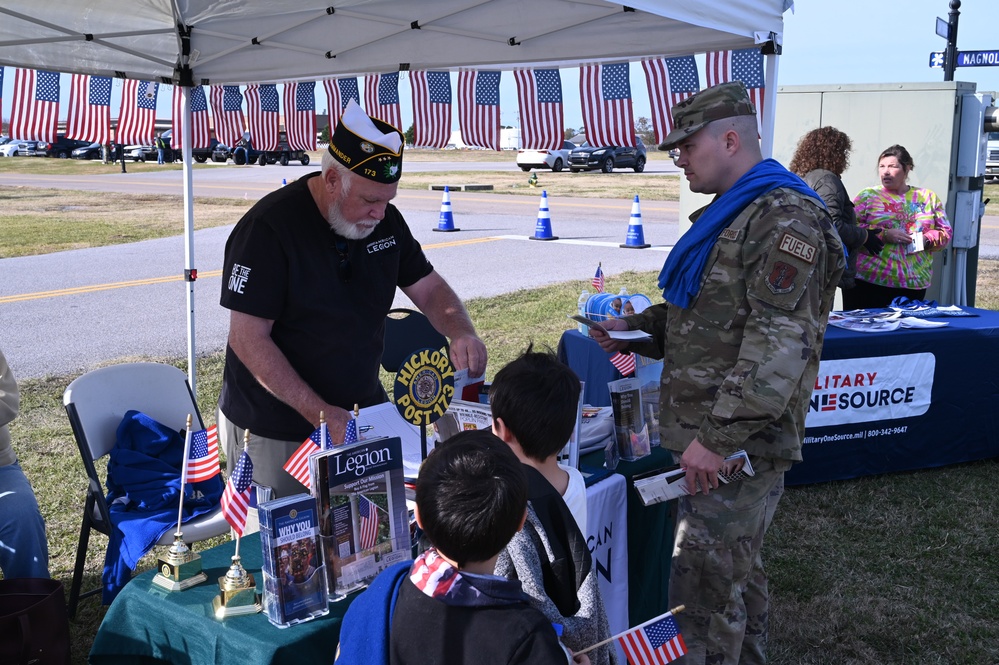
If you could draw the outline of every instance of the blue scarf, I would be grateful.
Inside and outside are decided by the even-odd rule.
[[[712,202],[687,232],[683,234],[669,255],[660,274],[658,284],[663,290],[663,299],[686,310],[697,297],[707,260],[721,231],[725,228],[751,203],[762,195],[776,188],[784,187],[821,201],[820,197],[798,176],[790,172],[775,159],[766,159],[761,161],[736,181],[732,187]]]

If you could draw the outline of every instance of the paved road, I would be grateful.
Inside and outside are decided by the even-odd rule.
[[[187,321],[186,288],[180,277],[184,266],[184,242],[180,236],[130,244],[0,260],[0,344],[19,377],[82,372],[102,362],[138,356],[187,356]],[[600,261],[613,287],[613,276],[625,270],[658,270],[677,235],[677,203],[649,201],[642,206],[645,240],[655,245],[650,250],[623,249],[630,216],[631,201],[591,199],[549,199],[552,230],[559,240],[546,242],[527,240],[535,232],[539,198],[454,191],[451,196],[458,233],[437,233],[441,194],[402,189],[396,201],[432,262],[464,299],[491,296],[573,279],[589,279]],[[224,347],[228,314],[218,304],[224,243],[231,226],[196,232],[195,263],[200,275],[195,285],[195,327],[198,355],[209,354]],[[180,173],[174,172],[79,177],[25,176],[4,177],[5,184],[119,191],[180,192]],[[231,195],[235,188],[254,200],[271,190],[273,173],[297,174],[290,167],[203,169],[196,171],[196,195]],[[407,304],[401,295],[397,304]]]
[[[19,377],[82,372],[104,362],[138,356],[187,357],[187,315],[183,238],[177,237],[123,245],[64,252],[42,256],[0,260],[0,344]],[[678,206],[675,202],[643,201],[642,206],[645,240],[654,246],[648,250],[622,249],[629,223],[630,200],[549,198],[552,230],[559,240],[544,243],[527,239],[535,233],[538,198],[482,193],[451,193],[457,233],[436,233],[440,204],[440,193],[402,189],[396,201],[434,265],[464,299],[487,297],[568,280],[588,280],[600,261],[613,287],[613,276],[627,270],[658,270],[677,235]],[[224,348],[228,314],[218,304],[224,243],[231,226],[196,232],[195,263],[200,278],[195,284],[195,331],[199,356]],[[85,176],[4,175],[3,184],[123,192],[181,193],[181,172],[179,171]],[[258,199],[278,185],[276,177],[295,178],[315,168],[267,166],[200,169],[195,172],[195,195]],[[982,257],[999,257],[999,217],[984,219]],[[414,162],[406,170],[418,170],[423,163]],[[407,305],[404,295],[396,303]]]

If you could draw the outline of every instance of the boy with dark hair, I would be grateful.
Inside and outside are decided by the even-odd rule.
[[[519,580],[537,608],[552,622],[562,626],[562,642],[572,650],[581,650],[610,637],[608,622],[598,587],[597,577],[586,542],[586,501],[584,480],[576,468],[558,465],[557,456],[571,436],[577,417],[581,387],[578,377],[551,352],[535,352],[530,345],[525,353],[497,372],[489,391],[494,433],[507,443],[523,465],[528,479],[528,513],[525,525],[512,539],[497,561],[496,574]],[[615,662],[614,652],[610,644],[590,652],[593,663],[603,665]]]
[[[585,654],[571,660],[550,622],[529,604],[519,582],[492,574],[499,552],[524,523],[527,503],[527,483],[522,466],[504,443],[486,430],[460,432],[434,450],[422,464],[416,483],[416,518],[432,546],[414,561],[397,564],[384,571],[352,604],[343,619],[336,665],[375,664],[400,665],[434,663],[441,665],[539,663],[590,663]]]

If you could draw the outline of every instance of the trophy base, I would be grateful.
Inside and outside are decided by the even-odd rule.
[[[182,591],[201,583],[207,581],[208,577],[203,571],[194,576],[178,581],[165,576],[161,573],[157,573],[153,579],[153,584],[169,591]]]
[[[213,610],[217,619],[224,619],[228,617],[252,614],[262,612],[261,595],[254,593],[254,600],[253,604],[241,605],[224,605],[221,596],[215,596],[213,599]]]

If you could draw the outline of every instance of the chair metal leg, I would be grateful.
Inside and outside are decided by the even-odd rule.
[[[91,517],[94,506],[93,496],[88,492],[85,504],[84,513],[77,550],[76,559],[67,608],[68,617],[74,620],[79,600],[91,528]]]

